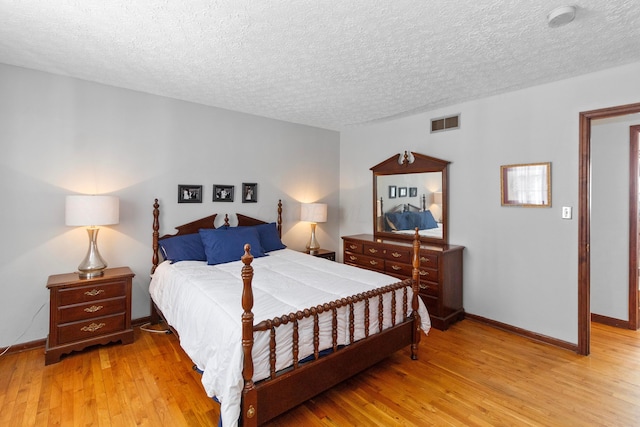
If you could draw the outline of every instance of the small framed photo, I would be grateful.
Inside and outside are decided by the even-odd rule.
[[[242,183],[242,203],[253,203],[257,202],[257,183]]]
[[[398,193],[399,197],[407,197],[407,187],[399,187],[398,189]]]
[[[203,185],[178,185],[178,203],[202,203],[202,193]]]
[[[213,202],[234,202],[234,185],[213,185]]]
[[[417,197],[417,187],[409,187],[409,197]]]
[[[388,188],[389,194],[389,198],[392,199],[397,197],[397,187],[393,185],[390,185]]]

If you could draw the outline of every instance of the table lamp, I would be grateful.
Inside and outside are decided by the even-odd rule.
[[[97,237],[100,225],[110,225],[119,223],[119,198],[114,196],[82,195],[71,195],[66,197],[65,212],[65,222],[67,226],[86,226],[89,239],[89,247],[85,257],[78,267],[79,277],[83,279],[98,277],[102,276],[107,265],[98,250],[97,241]]]
[[[301,220],[304,221],[310,222],[311,230],[311,234],[309,242],[306,247],[311,254],[315,253],[321,248],[316,238],[315,233],[317,223],[322,222],[326,222],[327,218],[327,205],[323,203],[303,203],[301,206]]]

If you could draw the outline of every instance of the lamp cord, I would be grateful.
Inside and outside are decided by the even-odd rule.
[[[149,326],[152,324],[148,322],[140,326],[140,330],[152,333],[166,334],[170,334],[173,332],[169,329],[158,330],[149,328]]]
[[[39,313],[45,306],[48,303],[46,302],[41,305],[41,306],[37,311],[32,317],[31,321],[24,331],[20,336],[16,338],[14,342],[10,345],[1,353],[0,352],[0,357],[5,355],[9,350],[9,349],[17,343],[26,333],[29,330],[35,319],[35,318]]]

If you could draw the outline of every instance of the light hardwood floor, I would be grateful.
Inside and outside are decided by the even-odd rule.
[[[593,324],[591,355],[586,357],[498,330],[471,320],[463,320],[446,332],[434,330],[421,341],[419,361],[411,361],[407,351],[401,351],[379,364],[272,421],[269,426],[554,426],[640,426],[640,336],[638,332]],[[43,348],[0,357],[0,426],[216,426],[219,406],[206,396],[200,383],[200,375],[191,369],[192,363],[180,348],[174,335],[153,334],[137,330],[134,344],[100,347],[66,357],[59,363],[44,367]]]

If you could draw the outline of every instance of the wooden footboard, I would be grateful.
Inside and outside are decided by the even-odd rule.
[[[249,245],[245,245],[242,272],[243,287],[242,302],[243,312],[242,319],[243,375],[244,383],[241,414],[242,426],[258,426],[373,365],[402,348],[411,345],[411,358],[416,360],[421,333],[418,296],[419,288],[419,236],[416,229],[413,260],[413,278],[364,293],[285,315],[254,325],[252,280],[253,276],[252,258]],[[254,367],[252,356],[254,332],[270,331],[270,347],[269,351],[270,377],[255,384],[253,380]],[[276,351],[275,337],[277,327],[293,323],[293,366],[279,375],[276,371]],[[313,344],[314,350],[313,359],[302,364],[298,363],[298,321],[313,317],[314,331]],[[332,348],[330,354],[320,357],[319,338],[319,316],[324,313],[331,313],[332,323]],[[337,310],[344,307],[349,309],[349,336],[351,344],[340,348],[337,342]],[[354,305],[364,303],[364,325],[365,337],[355,342],[354,337]],[[369,306],[372,299],[377,299],[379,332],[369,336],[370,316]],[[391,327],[383,330],[384,318],[384,296],[388,294],[391,298]],[[396,323],[396,293],[402,289],[403,303],[403,321]],[[408,288],[412,289],[411,307],[408,304]]]

